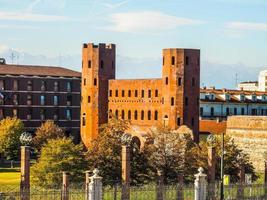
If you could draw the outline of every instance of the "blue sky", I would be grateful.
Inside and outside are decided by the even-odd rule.
[[[38,64],[61,65],[80,71],[80,62],[81,44],[85,42],[92,42],[96,43],[103,42],[117,44],[118,63],[117,68],[119,78],[150,77],[160,76],[161,70],[161,48],[175,47],[200,48],[202,56],[201,85],[214,85],[220,87],[235,87],[235,74],[238,73],[238,81],[255,80],[259,70],[267,68],[267,11],[267,0],[261,0],[137,0],[0,0],[0,55],[5,56],[10,63],[10,51],[16,52],[19,56],[16,62],[27,64]]]

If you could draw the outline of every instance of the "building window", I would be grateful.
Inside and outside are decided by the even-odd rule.
[[[18,80],[14,80],[13,83],[13,90],[17,91],[18,89]]]
[[[41,120],[45,120],[45,111],[46,110],[42,109],[40,111],[40,118]]]
[[[135,97],[138,97],[138,90],[135,90]]]
[[[32,118],[32,111],[31,107],[28,111],[27,115],[26,116],[27,120],[31,120]]]
[[[59,96],[54,96],[53,101],[55,106],[57,106],[59,104],[58,97]]]
[[[109,90],[109,96],[112,97],[112,90]]]
[[[172,56],[172,65],[175,65],[175,58],[176,57]]]
[[[154,116],[154,120],[158,120],[158,111],[155,111]]]
[[[230,114],[230,110],[227,106],[226,111],[226,116],[229,116]]]
[[[18,110],[17,109],[13,109],[13,117],[18,117]]]
[[[69,95],[67,97],[67,106],[71,106],[72,104],[72,97],[73,96]]]
[[[98,79],[94,78],[94,86],[97,86],[97,80]]]
[[[177,125],[180,126],[181,124],[181,120],[179,116],[177,119]]]
[[[131,111],[129,109],[128,114],[128,120],[131,120]]]
[[[116,90],[115,93],[115,97],[118,97],[118,90]]]
[[[188,106],[188,97],[185,97],[185,106]]]
[[[214,107],[211,107],[210,114],[213,118],[214,115]]]
[[[142,90],[141,93],[141,97],[144,98],[144,90]]]
[[[2,108],[0,108],[0,119],[1,121],[4,117],[4,112]]]
[[[115,113],[115,117],[118,118],[118,110],[116,110]]]
[[[91,60],[88,60],[88,68],[91,68]]]
[[[158,97],[158,90],[155,90],[155,97]]]
[[[128,90],[128,97],[131,97],[131,90]]]
[[[151,90],[148,90],[148,98],[151,98]]]
[[[88,103],[91,103],[91,96],[88,96]]]
[[[42,95],[40,97],[40,103],[41,105],[45,105],[45,97],[46,96]]]
[[[58,115],[59,111],[60,110],[56,109],[53,114],[53,118],[55,122],[56,121],[58,120]]]
[[[182,78],[180,76],[178,79],[178,86],[181,86],[182,84]]]
[[[134,119],[137,120],[138,118],[138,112],[139,111],[135,110],[134,115]]]
[[[195,86],[195,78],[193,76],[192,81],[192,86]]]
[[[257,109],[252,109],[252,115],[257,115]]]
[[[192,118],[191,121],[191,126],[194,126],[194,118]]]
[[[101,66],[100,66],[103,70],[104,66],[104,63],[102,59],[101,62]]]
[[[151,120],[151,111],[149,109],[148,114],[148,120]]]
[[[72,116],[71,115],[71,111],[72,110],[68,109],[66,111],[66,118],[67,120],[71,120]]]
[[[171,106],[174,106],[174,97],[172,97],[171,100]]]
[[[125,118],[125,112],[126,111],[122,110],[121,117],[124,121]]]
[[[71,92],[72,90],[72,83],[71,82],[67,82],[67,92]]]
[[[165,80],[165,84],[168,85],[168,77],[166,77]]]
[[[5,89],[5,84],[4,80],[0,80],[0,91]]]
[[[19,99],[18,101],[19,98],[17,94],[14,94],[13,97],[13,103],[14,105],[18,105],[19,103]]]
[[[164,67],[165,60],[164,55],[162,61]]]
[[[28,91],[32,91],[33,87],[32,86],[32,81],[29,80],[27,83],[27,89]]]
[[[141,120],[144,120],[144,111],[142,109],[141,114]]]
[[[112,118],[112,110],[110,108],[108,115],[109,113],[109,118]]]
[[[59,84],[56,80],[54,83],[54,90],[56,93],[59,89]]]
[[[186,56],[186,65],[189,65],[189,58],[190,57]]]
[[[82,125],[85,126],[86,124],[86,117],[84,115],[82,118]]]
[[[27,95],[27,105],[32,105],[32,95]]]
[[[126,96],[125,95],[125,91],[123,89],[122,91],[122,97]]]
[[[45,81],[41,81],[41,91],[45,91],[46,89],[46,82]]]
[[[237,108],[234,108],[234,115],[237,115]]]
[[[200,107],[200,116],[203,116],[203,107]]]
[[[83,82],[85,87],[86,83],[86,78],[85,77]]]
[[[241,108],[241,115],[244,115],[245,113],[245,109],[243,108]]]

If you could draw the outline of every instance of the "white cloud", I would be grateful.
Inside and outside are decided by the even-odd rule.
[[[164,13],[153,11],[144,11],[143,12],[139,12],[117,13],[113,14],[110,16],[110,20],[112,24],[112,25],[104,29],[107,29],[112,31],[123,32],[149,32],[158,31],[171,30],[177,28],[178,26],[193,25],[203,24],[204,22],[205,21],[191,19],[187,18],[178,17],[164,14]]]
[[[0,45],[0,53],[6,52],[8,50],[8,46],[1,44]]]
[[[6,20],[21,21],[25,21],[42,22],[59,21],[64,21],[68,20],[68,18],[64,16],[52,15],[46,15],[38,14],[23,12],[6,12],[0,11],[0,20]]]
[[[0,29],[40,29],[37,27],[25,25],[8,25],[10,24],[6,25],[8,24],[2,24],[4,25],[0,24]]]
[[[258,23],[242,22],[230,22],[226,24],[226,28],[234,30],[248,31],[246,30],[253,31],[267,31],[267,23]]]

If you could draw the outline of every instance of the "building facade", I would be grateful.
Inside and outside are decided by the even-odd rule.
[[[82,92],[81,115],[81,138],[87,147],[92,140],[96,138],[98,134],[98,130],[100,125],[108,122],[109,117],[113,115],[121,119],[129,120],[131,125],[141,127],[148,127],[164,125],[172,129],[176,129],[182,125],[186,125],[193,130],[195,141],[198,141],[199,117],[199,93],[200,71],[200,51],[192,49],[163,49],[163,56],[162,77],[157,79],[125,80],[115,80],[116,52],[114,44],[107,45],[103,44],[95,45],[91,43],[83,45],[83,50],[82,57],[83,61],[82,74]]]
[[[200,92],[200,115],[201,119],[217,119],[226,120],[228,116],[237,115],[267,115],[267,92],[248,91],[236,90],[217,89],[213,88],[203,88]]]
[[[65,130],[67,136],[73,136],[76,142],[79,142],[80,134],[80,80],[81,74],[78,72],[58,67],[33,66],[25,65],[9,65],[4,63],[0,65],[0,119],[7,117],[17,117],[23,121],[26,131],[33,133],[37,127],[38,127],[46,120],[50,119],[55,121],[59,126]]]
[[[257,81],[250,81],[248,82],[242,82],[238,84],[238,90],[251,91],[258,91],[259,88],[258,83]]]

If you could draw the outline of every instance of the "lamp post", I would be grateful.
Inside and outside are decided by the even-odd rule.
[[[224,179],[223,181],[224,177],[224,132],[222,132],[221,137],[221,173],[220,171],[221,179],[220,188],[221,192],[220,196],[220,200],[224,200]]]

